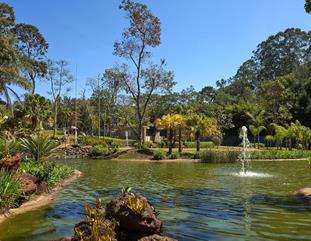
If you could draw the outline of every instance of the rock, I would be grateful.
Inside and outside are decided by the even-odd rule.
[[[48,189],[48,185],[46,181],[43,181],[35,183],[37,184],[37,187],[36,194],[40,195],[41,194],[47,191]]]
[[[138,241],[176,241],[178,240],[169,237],[163,236],[156,234],[148,236],[138,239]]]
[[[0,161],[0,169],[3,168],[8,171],[16,171],[19,167],[20,165],[21,157],[17,155],[9,158],[5,158],[1,160]]]
[[[20,173],[22,174],[18,174],[18,177],[22,183],[22,188],[23,192],[27,195],[30,195],[36,192],[37,190],[37,186],[38,178],[28,173]]]
[[[306,203],[311,204],[311,188],[303,188],[301,189],[296,192],[295,191],[295,196],[300,200]]]
[[[154,209],[143,196],[136,195],[141,198],[144,198],[147,203],[147,205],[144,211],[141,215],[134,212],[127,206],[128,196],[130,195],[125,195],[114,199],[109,203],[107,204],[106,209],[107,215],[109,219],[114,219],[120,224],[119,228],[131,232],[135,232],[147,234],[160,234],[162,226],[162,222],[159,220],[155,214]]]

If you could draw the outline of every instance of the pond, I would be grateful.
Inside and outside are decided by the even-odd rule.
[[[171,163],[124,162],[101,160],[71,160],[67,163],[83,172],[83,176],[76,182],[65,188],[58,197],[55,203],[48,207],[44,208],[18,216],[0,225],[0,241],[41,241],[72,234],[74,225],[83,218],[83,207],[86,202],[93,203],[97,195],[105,201],[119,194],[123,186],[131,186],[136,191],[146,195],[160,213],[160,218],[164,223],[164,233],[180,240],[305,240],[311,240],[311,208],[296,201],[292,195],[295,190],[311,185],[311,169],[306,161],[269,161],[253,162],[250,169],[254,172],[267,174],[262,176],[243,177],[236,175],[240,170],[240,166],[236,164]]]

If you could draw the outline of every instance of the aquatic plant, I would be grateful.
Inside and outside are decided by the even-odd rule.
[[[94,208],[93,208],[88,204],[85,205],[85,224],[89,227],[85,230],[85,225],[77,225],[74,230],[75,232],[75,236],[79,237],[81,241],[116,241],[116,231],[115,233],[116,222],[114,221],[105,220],[105,211],[102,204],[100,199],[97,198]]]
[[[123,187],[121,191],[122,195],[123,196],[124,196],[131,193],[132,187]]]
[[[135,193],[130,193],[127,197],[127,204],[126,202],[127,207],[135,213],[141,215],[142,215],[146,208],[147,208],[148,204],[146,199],[137,195],[133,194]]]

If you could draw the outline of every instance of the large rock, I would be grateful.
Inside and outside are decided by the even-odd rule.
[[[114,199],[109,203],[107,204],[106,209],[107,215],[109,219],[114,219],[120,224],[119,228],[131,232],[135,232],[147,234],[160,234],[162,226],[162,222],[158,219],[154,211],[154,208],[149,204],[147,200],[144,200],[147,202],[147,206],[142,214],[138,214],[132,211],[127,205],[128,199],[128,195],[125,195]],[[145,198],[138,195],[141,198]]]
[[[295,191],[295,196],[300,200],[306,203],[311,204],[311,188],[303,188],[301,189],[296,192]]]
[[[15,171],[19,168],[21,159],[21,157],[17,155],[12,157],[2,159],[1,161],[0,159],[0,169],[2,169],[2,168],[8,171]]]
[[[21,173],[17,175],[22,184],[22,189],[25,195],[30,195],[35,193],[37,194],[41,194],[47,191],[48,187],[47,182],[43,181],[40,179],[28,173]]]

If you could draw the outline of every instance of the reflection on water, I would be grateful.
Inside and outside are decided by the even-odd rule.
[[[71,234],[74,224],[83,218],[83,207],[86,201],[92,203],[98,195],[106,200],[119,194],[122,186],[131,186],[137,191],[148,197],[160,213],[160,217],[164,222],[164,232],[180,240],[311,240],[311,208],[296,201],[291,194],[296,190],[310,184],[311,178],[311,171],[306,162],[257,162],[252,164],[252,169],[255,173],[270,174],[269,178],[261,177],[251,178],[232,175],[232,173],[238,173],[240,168],[239,164],[222,164],[224,165],[193,163],[162,163],[118,162],[98,160],[73,160],[68,163],[84,173],[79,181],[67,187],[63,190],[55,203],[49,207],[21,215],[7,222],[0,226],[0,240],[5,241],[47,240],[57,237]]]

